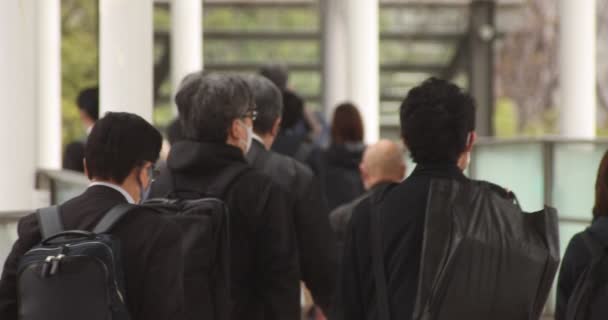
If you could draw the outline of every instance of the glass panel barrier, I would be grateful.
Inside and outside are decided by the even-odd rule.
[[[537,211],[543,207],[544,197],[543,160],[543,146],[541,142],[535,142],[531,143],[491,143],[485,144],[481,143],[475,147],[471,157],[470,174],[470,178],[489,181],[511,190],[517,195],[523,209],[527,211]]]
[[[592,216],[592,210],[594,203],[594,189],[597,172],[602,157],[608,147],[608,144],[598,143],[576,143],[565,142],[561,143],[557,143],[554,148],[554,175],[552,189],[552,193],[553,205],[559,209],[560,217],[590,220]]]

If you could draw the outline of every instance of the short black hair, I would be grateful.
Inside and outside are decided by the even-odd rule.
[[[82,90],[79,94],[76,101],[78,108],[86,113],[93,121],[97,121],[99,118],[99,91],[98,87],[90,87]]]
[[[281,92],[276,85],[269,80],[263,77],[255,75],[247,77],[247,82],[254,96],[257,109],[257,118],[254,122],[254,129],[256,133],[263,134],[269,133],[273,128],[275,121],[282,116],[283,108],[283,100]]]
[[[472,97],[456,85],[444,80],[433,77],[425,81],[420,85],[410,90],[407,96],[401,105],[400,110],[401,134],[410,151],[412,159],[417,163],[437,163],[456,162],[461,154],[466,149],[468,133],[475,130],[475,103]]]
[[[287,88],[288,78],[288,70],[286,66],[282,64],[269,64],[264,66],[259,70],[259,74],[273,82],[280,90],[284,90]]]
[[[201,73],[197,76],[192,76],[178,91],[175,99],[179,112],[179,116],[182,126],[182,131],[185,139],[204,142],[225,143],[228,137],[228,131],[234,120],[244,116],[250,110],[255,109],[255,102],[251,91],[247,83],[241,76],[222,74],[205,74]]]
[[[104,117],[97,121],[88,138],[85,149],[86,164],[89,178],[111,180],[119,184],[124,182],[134,168],[143,165],[146,161],[157,162],[162,144],[162,137],[159,131],[141,117],[135,114],[118,112],[108,112]]]

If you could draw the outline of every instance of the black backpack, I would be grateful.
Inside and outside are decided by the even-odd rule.
[[[566,320],[587,320],[606,319],[608,316],[608,263],[607,246],[594,238],[588,230],[581,234],[586,247],[591,254],[591,262],[578,279],[575,287],[568,301],[566,316]]]
[[[124,279],[119,244],[108,232],[126,213],[136,206],[128,204],[120,204],[109,210],[92,231],[74,230],[64,231],[58,206],[40,209],[37,213],[43,239],[41,243],[28,251],[21,259],[18,266],[18,286],[19,320],[126,320],[130,319],[126,305]]]
[[[174,189],[167,198],[153,199],[146,202],[145,206],[157,211],[180,226],[182,233],[182,251],[185,259],[184,264],[185,319],[190,320],[208,319],[213,320],[226,320],[230,319],[232,300],[230,294],[230,272],[231,268],[230,255],[230,217],[227,206],[223,200],[227,192],[235,180],[251,168],[245,165],[240,165],[227,168],[217,180],[207,190],[202,190],[196,180],[180,185],[180,190]]]

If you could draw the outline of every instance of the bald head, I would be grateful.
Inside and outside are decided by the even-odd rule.
[[[364,184],[367,190],[379,183],[386,182],[401,182],[405,175],[406,166],[404,160],[403,149],[400,145],[389,140],[381,140],[375,144],[368,147],[365,152],[360,167]]]

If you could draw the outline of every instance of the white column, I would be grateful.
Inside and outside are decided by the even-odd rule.
[[[594,138],[596,133],[596,0],[588,0],[574,1],[570,0],[559,0],[560,34],[560,94],[561,98],[560,119],[560,133],[564,136],[578,138]]]
[[[360,108],[365,127],[365,141],[369,143],[376,142],[379,137],[379,35],[379,22],[378,16],[379,0],[361,0],[353,1],[349,0],[348,11],[348,45],[346,49],[350,55],[349,66],[350,96],[352,101]]]
[[[324,70],[324,106],[329,120],[337,104],[346,101],[351,101],[360,109],[365,125],[365,142],[377,142],[379,135],[379,37],[378,12],[379,6],[378,0],[324,0],[322,11],[324,22],[324,39],[323,46]]]
[[[203,62],[202,40],[203,36],[202,11],[202,0],[171,0],[171,80],[173,95],[176,93],[183,78],[190,73],[202,70]],[[177,113],[176,108],[174,108],[175,115]]]
[[[37,53],[36,57],[38,74],[37,78],[38,134],[38,167],[52,169],[61,169],[62,130],[61,119],[61,43],[60,0],[36,1],[37,9]]]
[[[0,96],[3,100],[0,104],[0,137],[2,138],[0,162],[0,211],[15,210],[27,210],[32,209],[36,160],[36,105],[35,93],[36,89],[35,56],[35,39],[36,13],[35,0],[23,0],[21,1],[4,1],[1,6],[0,15],[0,78]]]
[[[327,120],[331,121],[335,107],[340,103],[344,102],[349,99],[348,78],[348,64],[349,56],[346,47],[348,42],[346,37],[348,28],[347,23],[347,0],[323,0],[320,14],[322,15],[323,27],[323,90],[324,94],[323,101],[323,107]]]
[[[152,120],[153,104],[153,0],[99,0],[100,14],[100,49],[100,116],[109,111],[121,111],[135,113],[150,121]]]

